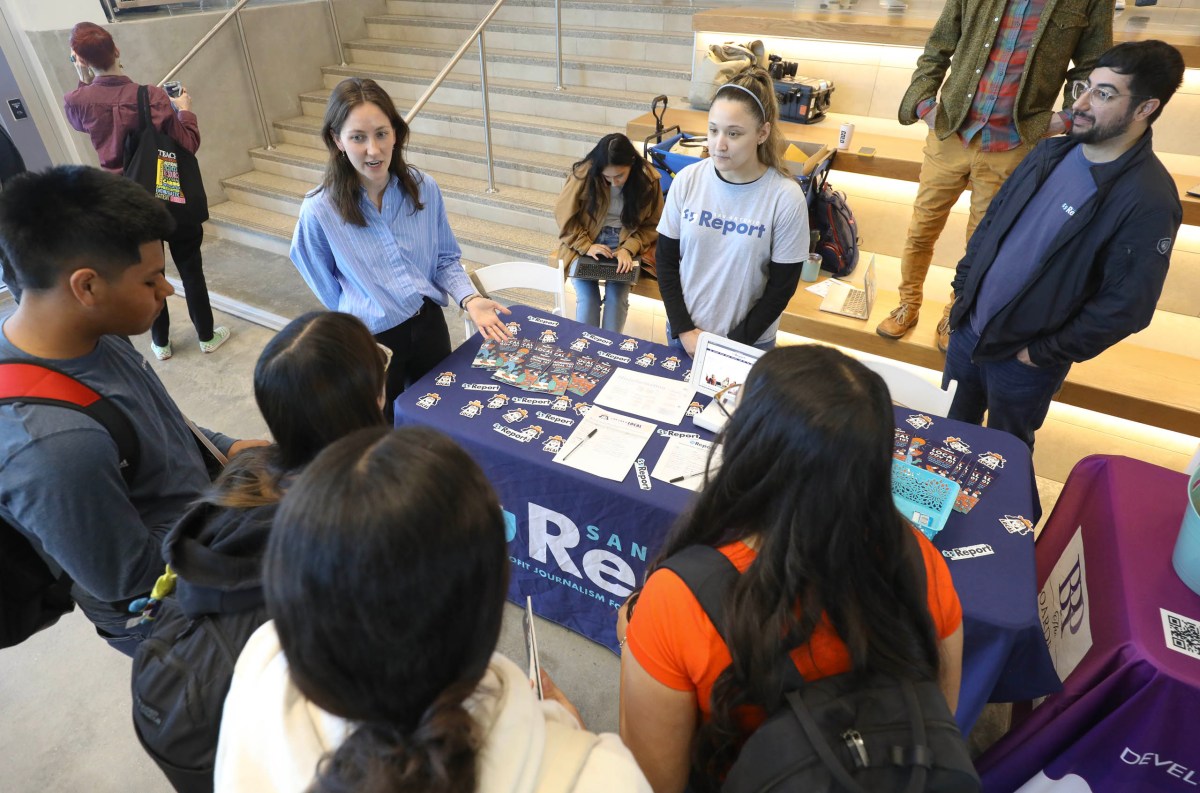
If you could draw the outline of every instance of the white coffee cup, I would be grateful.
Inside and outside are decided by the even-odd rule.
[[[854,131],[856,125],[848,122],[842,124],[840,128],[838,142],[838,149],[843,151],[849,149]]]

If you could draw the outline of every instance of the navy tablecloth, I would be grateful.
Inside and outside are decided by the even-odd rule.
[[[396,425],[417,423],[437,428],[454,438],[478,461],[499,494],[506,518],[512,568],[509,596],[520,603],[530,594],[536,612],[616,651],[615,610],[641,580],[647,561],[652,559],[668,529],[689,504],[693,492],[648,477],[671,433],[695,433],[707,439],[712,436],[686,418],[680,427],[660,427],[644,448],[645,475],[635,466],[620,484],[551,462],[554,453],[604,385],[604,381],[583,398],[568,393],[569,404],[492,381],[490,370],[470,368],[481,341],[476,335],[396,400]],[[1025,699],[1049,693],[1060,687],[1044,642],[1036,608],[1033,526],[1038,516],[1029,452],[1019,440],[1006,434],[896,407],[897,426],[928,441],[929,448],[951,437],[975,459],[991,453],[1002,461],[970,514],[954,514],[935,542],[946,558],[964,609],[964,675],[957,720],[966,731],[973,724],[985,702]],[[513,306],[511,320],[520,324],[520,336],[537,340],[548,331],[561,349],[586,345],[587,354],[636,370],[685,379],[690,359],[678,350],[631,337],[623,337],[523,306]],[[517,407],[527,412],[510,423]],[[696,409],[709,400],[698,395]]]

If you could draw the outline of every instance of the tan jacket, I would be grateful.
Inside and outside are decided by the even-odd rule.
[[[1048,0],[1042,12],[1017,93],[1014,110],[1016,128],[1023,142],[1032,145],[1045,136],[1061,90],[1064,108],[1070,106],[1069,90],[1071,81],[1086,78],[1101,55],[1112,46],[1113,0]],[[923,100],[940,95],[934,131],[942,141],[958,130],[964,122],[1006,7],[1006,0],[947,0],[919,59],[911,83],[900,104],[898,116],[902,125],[917,122],[916,108]]]
[[[567,175],[566,182],[555,205],[555,218],[560,230],[560,245],[553,255],[555,266],[560,258],[568,267],[575,257],[584,255],[600,234],[601,226],[608,209],[609,195],[607,190],[600,191],[597,197],[597,214],[593,217],[585,217],[584,201],[587,169],[586,164]],[[657,227],[664,204],[662,192],[659,186],[660,174],[646,162],[644,166],[646,176],[653,184],[652,200],[642,207],[637,228],[632,229],[621,226],[618,247],[626,249],[633,257],[652,256],[657,237]]]

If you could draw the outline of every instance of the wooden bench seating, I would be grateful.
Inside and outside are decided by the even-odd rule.
[[[1127,342],[1114,346],[1093,360],[1074,365],[1056,401],[1189,435],[1200,436],[1200,359],[1141,347]],[[934,330],[946,304],[926,298],[918,325],[902,340],[885,339],[874,332],[877,325],[899,301],[895,292],[879,291],[870,319],[865,321],[819,311],[821,298],[806,291],[803,281],[782,317],[780,327],[781,331],[938,371],[943,369],[944,357],[934,344]],[[647,298],[662,300],[655,280],[643,278],[632,291]]]
[[[797,144],[826,144],[836,147],[841,119],[852,120],[856,125],[850,151],[838,151],[833,164],[835,170],[912,182],[918,182],[923,155],[924,131],[920,126],[903,127],[896,122],[877,118],[851,117],[831,113],[828,119],[811,126],[783,121],[780,125],[786,139]],[[1187,189],[1200,184],[1200,174],[1173,173],[1184,210],[1184,224],[1200,226],[1200,199],[1186,195]],[[665,127],[677,125],[686,132],[703,135],[707,127],[707,112],[697,110],[668,108],[664,117]],[[655,120],[650,112],[632,119],[625,128],[628,135],[637,145],[655,132]],[[857,154],[864,147],[874,148],[876,153],[870,157]]]
[[[1112,347],[1093,360],[1074,365],[1056,401],[1087,409],[1200,437],[1200,359],[1149,349],[1126,342]],[[787,332],[940,371],[945,359],[934,343],[935,327],[943,312],[944,303],[926,298],[918,325],[901,340],[884,339],[874,332],[876,327],[899,302],[895,292],[879,291],[871,317],[864,321],[819,311],[820,298],[804,290],[803,282],[781,319],[781,329]]]

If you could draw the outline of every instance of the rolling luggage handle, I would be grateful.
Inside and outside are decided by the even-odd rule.
[[[651,112],[655,119],[655,132],[651,135],[646,137],[643,144],[643,155],[654,164],[665,168],[665,164],[656,162],[651,149],[651,141],[657,144],[661,143],[665,134],[669,132],[678,133],[683,132],[678,124],[664,129],[663,121],[668,104],[668,96],[660,95],[653,99]]]

